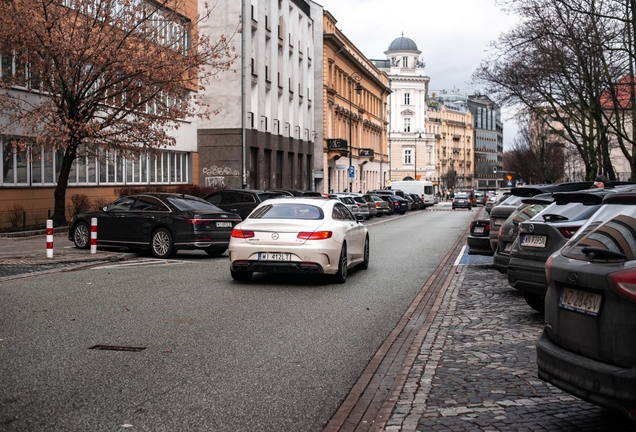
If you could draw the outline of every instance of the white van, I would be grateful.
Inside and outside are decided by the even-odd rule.
[[[407,180],[403,181],[392,181],[387,187],[387,189],[400,190],[406,193],[419,195],[424,201],[426,207],[434,206],[434,190],[432,182],[427,181]]]

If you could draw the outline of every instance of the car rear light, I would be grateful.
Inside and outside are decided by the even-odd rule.
[[[613,291],[620,296],[625,298],[633,302],[636,302],[636,269],[630,269],[608,274],[607,278],[610,286]]]
[[[500,227],[498,231],[498,237],[502,237],[503,233],[503,225],[501,226]]]
[[[484,227],[484,232],[488,232],[489,234],[490,230],[490,224],[486,224]]]
[[[331,231],[317,231],[315,232],[300,232],[297,236],[297,238],[305,240],[322,240],[331,238],[333,234]]]
[[[549,285],[551,280],[551,275],[553,264],[553,259],[552,255],[546,260],[545,267],[545,273],[548,286]]]
[[[199,225],[206,224],[208,221],[198,218],[188,218],[187,217],[186,222],[195,225]]]
[[[249,230],[233,229],[232,232],[231,237],[236,238],[251,238],[255,237],[255,235],[254,231]]]
[[[558,230],[564,237],[568,239],[572,237],[579,229],[582,226],[577,226],[562,227],[558,228]]]
[[[380,208],[380,203],[379,202],[375,202],[375,204],[376,208]]]
[[[363,206],[359,203],[357,203],[355,204],[359,207]]]

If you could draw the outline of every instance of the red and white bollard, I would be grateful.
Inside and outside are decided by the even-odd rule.
[[[97,247],[97,218],[91,218],[91,229],[90,252],[91,254],[95,254],[97,250],[96,245]]]
[[[46,223],[46,240],[47,254],[47,258],[53,258],[54,253],[53,246],[53,221],[49,219]]]

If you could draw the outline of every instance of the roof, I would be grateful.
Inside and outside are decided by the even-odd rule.
[[[388,51],[419,51],[417,46],[413,40],[409,38],[407,38],[402,35],[402,36],[394,40],[389,46]]]
[[[631,109],[631,93],[630,89],[632,80],[636,85],[636,78],[630,78],[630,76],[625,76],[614,85],[615,98],[618,105],[619,109]],[[614,109],[614,100],[611,90],[607,90],[601,95],[600,102],[603,109]]]

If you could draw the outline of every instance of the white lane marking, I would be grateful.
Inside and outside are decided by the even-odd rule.
[[[147,258],[149,259],[142,259],[135,261],[120,264],[104,265],[90,268],[91,270],[102,269],[123,268],[127,267],[144,266],[154,266],[169,265],[188,264],[192,262],[187,261],[175,260],[171,260],[153,259]]]
[[[460,261],[464,255],[467,247],[467,245],[464,245],[461,250],[460,253],[455,261],[453,266],[458,266],[460,262]]]

